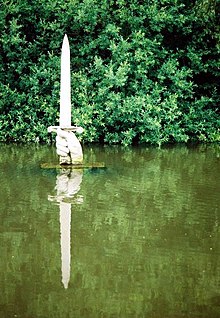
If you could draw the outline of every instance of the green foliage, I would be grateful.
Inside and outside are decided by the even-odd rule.
[[[73,123],[85,127],[85,132],[81,138],[86,142],[121,143],[126,146],[135,142],[158,144],[169,142],[201,141],[206,142],[220,141],[219,94],[219,10],[215,1],[199,0],[195,2],[172,0],[158,0],[142,2],[135,0],[104,0],[38,1],[13,1],[3,0],[0,23],[0,48],[2,53],[0,59],[0,141],[19,141],[50,142],[50,137],[47,133],[47,126],[57,124],[59,115],[60,50],[64,34],[68,33],[71,49]]]

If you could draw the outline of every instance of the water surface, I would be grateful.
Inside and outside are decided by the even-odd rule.
[[[219,145],[209,146],[184,146],[166,147],[161,149],[150,147],[124,148],[116,147],[84,147],[85,162],[105,162],[107,169],[68,170],[42,169],[40,163],[57,161],[54,147],[38,146],[0,145],[0,285],[0,317],[43,318],[72,318],[127,317],[169,318],[192,317],[215,318],[220,317],[220,151]]]

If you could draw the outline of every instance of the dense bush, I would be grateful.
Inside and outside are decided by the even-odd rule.
[[[1,64],[0,81],[0,141],[19,141],[50,142],[50,137],[47,133],[47,126],[57,124],[59,117],[60,50],[64,34],[68,33],[71,49],[71,58],[73,123],[85,127],[83,138],[85,142],[98,142],[130,144],[134,142],[147,142],[159,145],[166,142],[203,141],[207,142],[220,141],[219,88],[219,19],[220,9],[216,0],[183,1],[177,0],[68,0],[36,0],[30,1],[26,0],[14,1],[1,0],[0,33]]]

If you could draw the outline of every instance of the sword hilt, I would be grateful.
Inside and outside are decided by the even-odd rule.
[[[61,129],[65,131],[71,131],[76,132],[80,134],[85,130],[81,127],[75,126],[66,127],[56,126],[49,126],[47,129],[47,130],[49,133],[53,132],[57,132],[58,129]]]
[[[58,131],[58,129],[69,132],[74,132],[81,133],[85,130],[81,127],[75,126],[66,127],[58,126],[51,126],[47,129],[49,133],[53,132],[57,133]],[[59,154],[59,158],[61,166],[62,165],[71,165],[72,163],[72,161],[70,153],[65,154],[67,155],[63,155]],[[75,136],[76,140],[79,140],[76,138]],[[80,160],[79,161],[80,163]]]

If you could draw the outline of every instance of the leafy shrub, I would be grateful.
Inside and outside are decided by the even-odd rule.
[[[59,95],[60,51],[63,35],[67,32],[71,47],[72,98],[73,109],[72,114],[73,123],[85,127],[85,132],[82,137],[85,142],[121,143],[127,145],[136,142],[156,144],[160,145],[166,142],[179,142],[196,141],[209,142],[220,141],[219,94],[219,19],[218,6],[207,0],[193,2],[173,0],[157,0],[144,2],[135,0],[102,0],[41,1],[36,0],[31,3],[25,0],[14,3],[3,0],[0,27],[1,68],[0,77],[0,141],[50,142],[50,137],[47,133],[47,126],[57,124],[59,117]]]

